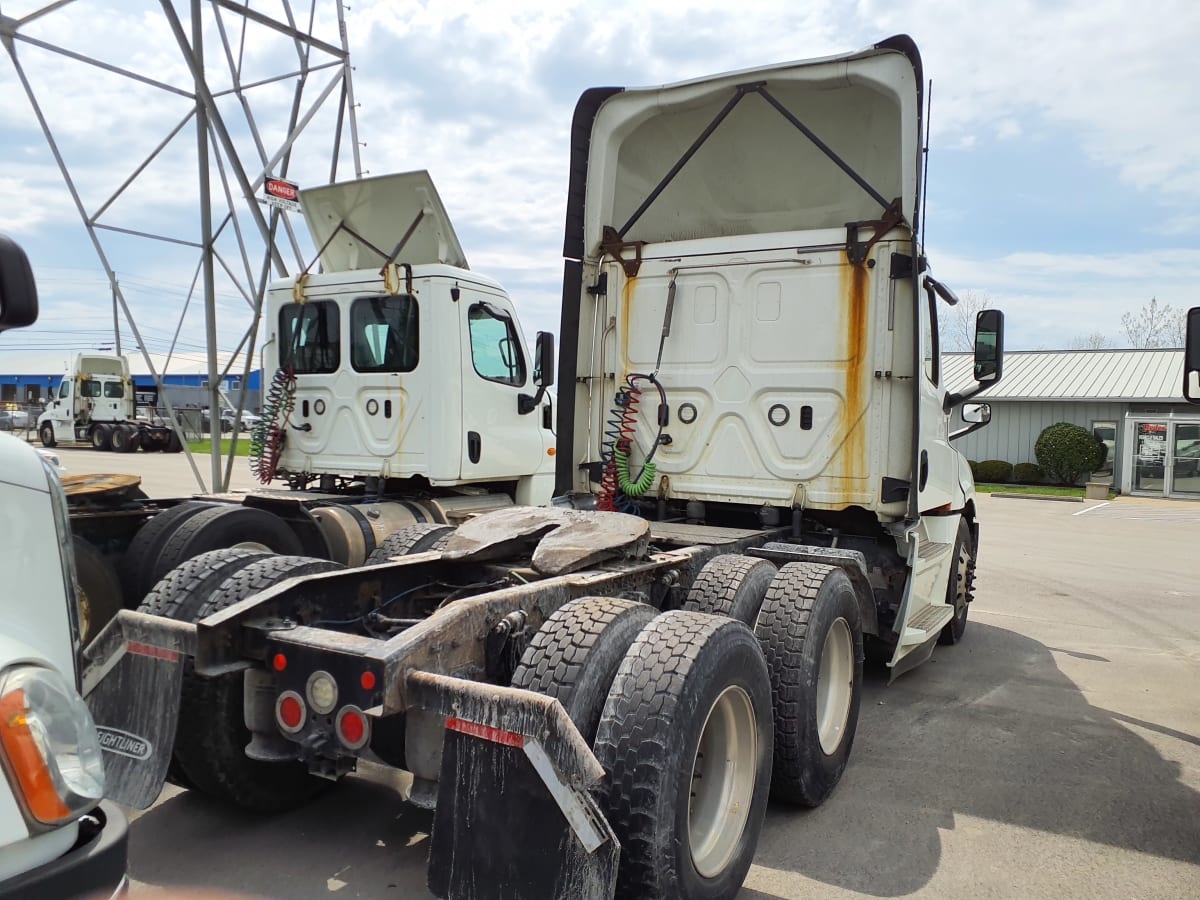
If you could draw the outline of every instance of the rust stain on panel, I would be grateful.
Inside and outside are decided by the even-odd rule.
[[[842,437],[839,454],[842,458],[838,467],[844,476],[862,472],[866,464],[864,419],[865,409],[864,375],[868,367],[869,287],[870,279],[866,261],[858,265],[850,263],[848,258],[841,270],[845,332],[845,404]]]

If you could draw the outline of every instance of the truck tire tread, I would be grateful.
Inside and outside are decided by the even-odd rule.
[[[767,591],[777,571],[776,566],[768,560],[735,554],[723,554],[713,558],[703,567],[690,588],[683,609],[721,615],[740,620],[753,629]]]
[[[841,778],[853,743],[861,698],[864,653],[860,613],[852,585],[843,571],[835,566],[797,561],[782,566],[768,591],[755,630],[770,672],[774,718],[774,760],[771,791],[773,798],[814,808],[826,799]],[[815,718],[817,674],[826,633],[838,617],[847,619],[854,643],[854,682],[845,732],[834,754],[825,755],[816,734]]]
[[[641,631],[623,660],[605,707],[594,750],[606,773],[599,799],[621,845],[616,897],[703,900],[731,897],[737,892],[751,864],[765,812],[769,788],[771,748],[770,682],[761,650],[749,629],[737,620],[689,611],[674,611],[660,615]],[[747,818],[732,857],[723,870],[710,878],[701,878],[692,862],[688,829],[688,808],[695,757],[704,720],[718,693],[735,684],[747,692],[755,708],[758,746],[756,777]]]
[[[415,523],[401,528],[387,536],[368,556],[364,565],[371,566],[385,564],[393,558],[427,551],[442,550],[455,530],[454,526],[435,523]]]
[[[169,538],[174,529],[192,516],[212,507],[212,503],[200,501],[187,501],[162,511],[146,521],[133,537],[122,559],[120,568],[123,585],[130,603],[138,603],[153,587],[157,579],[153,578],[153,564],[162,546]]]
[[[625,654],[641,631],[658,613],[653,607],[635,601],[608,597],[583,597],[569,602],[554,612],[534,635],[513,675],[512,686],[551,696],[559,700],[589,746],[594,742],[607,697]]]
[[[162,544],[149,569],[153,584],[165,576],[167,572],[203,552],[250,541],[260,544],[281,555],[297,555],[303,552],[303,546],[287,523],[268,511],[245,506],[229,504],[217,504],[182,522]]]
[[[260,813],[277,812],[300,806],[333,783],[310,774],[302,762],[268,763],[249,759],[244,751],[251,737],[243,719],[243,679],[241,671],[208,679],[185,671],[176,740],[176,759],[183,774],[198,791],[246,810]],[[230,576],[203,604],[196,618],[201,619],[288,578],[343,569],[340,563],[298,556],[282,556],[255,561]]]

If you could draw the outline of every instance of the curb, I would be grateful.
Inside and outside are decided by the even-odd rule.
[[[989,496],[996,497],[1019,499],[1030,499],[1037,500],[1082,503],[1085,499],[1081,497],[1073,497],[1050,495],[1018,493],[996,492],[990,492]]]

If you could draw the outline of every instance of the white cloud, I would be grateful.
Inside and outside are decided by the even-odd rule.
[[[1181,68],[1200,36],[1200,4],[1167,0],[1135,18],[1125,3],[1108,0],[966,4],[949,0],[861,0],[857,4],[766,2],[735,6],[713,0],[687,3],[615,2],[599,7],[577,3],[385,0],[355,0],[348,15],[363,161],[372,174],[426,168],[431,171],[475,268],[503,279],[523,309],[528,331],[556,328],[571,116],[576,97],[588,86],[654,84],[765,63],[852,50],[901,30],[916,37],[933,84],[933,146],[971,151],[994,135],[1013,147],[1048,124],[1064,133],[1094,162],[1176,212],[1161,223],[1162,235],[1185,235],[1197,225],[1192,209],[1200,198],[1200,128],[1200,88]],[[931,206],[934,234],[948,237],[933,257],[948,280],[1010,300],[1010,328],[1022,317],[1067,339],[1078,330],[1079,315],[1103,317],[1093,326],[1113,331],[1121,310],[1143,303],[1147,283],[1184,301],[1186,259],[1155,253],[1118,257],[1012,253],[1004,246],[986,259],[967,259],[951,238],[973,220],[966,197],[964,220],[946,220]],[[90,208],[106,198],[186,113],[188,101],[20,44],[18,50]],[[9,62],[0,58],[0,208],[4,230],[46,239],[71,232],[76,265],[91,252]],[[190,77],[154,0],[110,0],[104,4],[77,2],[44,17],[28,33],[190,90]],[[111,214],[116,224],[188,237],[194,234],[193,132],[187,127]],[[124,246],[118,265],[132,276],[150,271],[176,287],[165,311],[142,298],[157,327],[172,329],[193,268],[156,248],[139,253]],[[243,57],[246,81],[295,68],[292,43],[251,25]],[[318,116],[294,156],[292,174],[304,185],[328,179],[331,107]],[[273,147],[282,139],[292,104],[289,83],[249,91],[265,142]],[[233,97],[221,103],[247,159],[257,159]],[[206,18],[210,71],[217,82],[224,55],[216,25]],[[320,35],[337,42],[331,3],[319,3]],[[42,3],[4,1],[4,13],[15,16]],[[234,47],[236,16],[221,13]],[[332,73],[312,74],[309,97]],[[241,301],[234,298],[225,315],[236,324]],[[186,29],[188,4],[176,3]]]

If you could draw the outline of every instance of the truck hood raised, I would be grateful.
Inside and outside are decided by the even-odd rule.
[[[915,229],[920,190],[922,75],[920,56],[913,41],[903,34],[852,54],[741,71],[650,89],[597,88],[585,92],[577,104],[572,131],[572,160],[564,256],[575,259],[594,258],[609,227],[625,241],[659,242],[741,234],[760,234],[846,226],[850,222],[880,220],[887,205],[898,200],[901,217]],[[795,124],[800,122],[868,186],[858,183]],[[663,183],[682,159],[682,167],[663,187]]]
[[[299,199],[308,228],[319,251],[323,272],[333,272],[382,267],[401,241],[405,243],[394,261],[398,263],[417,264],[442,263],[464,269],[470,268],[451,222],[428,172],[421,170],[307,189],[300,192]]]

